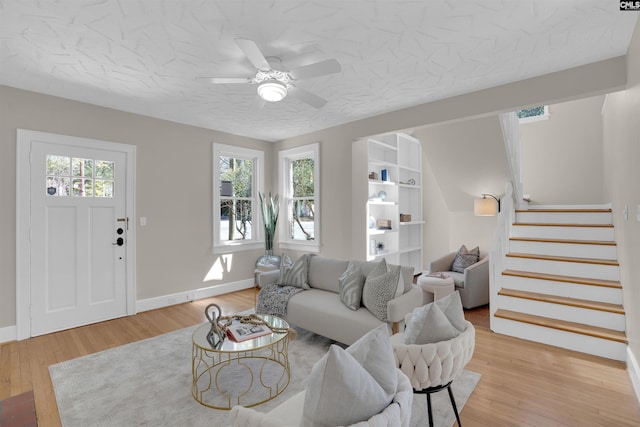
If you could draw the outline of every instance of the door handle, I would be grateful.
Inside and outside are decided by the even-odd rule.
[[[118,237],[120,238],[117,238],[116,242],[112,243],[112,245],[122,246],[124,243],[124,239],[122,237]]]

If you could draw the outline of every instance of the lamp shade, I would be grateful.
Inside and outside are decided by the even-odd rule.
[[[497,204],[495,200],[491,198],[486,198],[482,197],[484,198],[474,200],[474,216],[495,216],[497,212]]]
[[[273,102],[277,102],[281,100],[286,97],[287,93],[287,88],[284,84],[277,81],[269,81],[262,83],[258,86],[257,91],[260,97],[266,101]]]

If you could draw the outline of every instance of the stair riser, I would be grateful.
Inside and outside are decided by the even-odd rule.
[[[537,279],[522,277],[502,275],[502,288],[541,293],[543,294],[567,297],[592,301],[596,301],[614,304],[622,304],[622,290],[618,288],[610,288],[604,287]]]
[[[545,302],[499,295],[499,308],[507,310],[561,320],[578,323],[620,331],[625,331],[625,320],[624,315],[582,308],[550,303]]]
[[[544,255],[563,256],[567,256],[583,258],[590,258],[612,260],[617,260],[617,254],[616,246],[608,245],[582,244],[557,243],[541,242],[535,242],[512,240],[510,243],[510,252]]]
[[[625,361],[627,355],[626,344],[617,342],[554,329],[495,317],[491,318],[491,328],[494,332],[554,346],[607,358],[620,361]]]
[[[608,212],[586,212],[582,213],[552,212],[530,212],[518,212],[516,215],[517,222],[528,223],[577,224],[612,224],[612,214]]]
[[[521,237],[538,238],[557,239],[580,240],[593,240],[614,241],[614,229],[610,227],[575,227],[553,226],[532,226],[512,225],[512,237]]]
[[[606,265],[571,262],[542,260],[525,258],[510,257],[506,257],[506,269],[533,272],[586,278],[619,281],[619,267]]]

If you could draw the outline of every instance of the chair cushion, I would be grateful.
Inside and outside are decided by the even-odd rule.
[[[452,266],[452,270],[455,272],[463,273],[464,269],[478,262],[480,254],[479,247],[476,247],[470,250],[468,250],[464,244],[459,249],[455,256]]]
[[[345,260],[335,259],[322,256],[312,256],[309,261],[308,282],[311,288],[315,288],[333,292],[337,294],[339,293],[339,286],[338,279],[340,276],[347,268],[349,261]]]
[[[361,306],[363,288],[366,278],[361,269],[358,265],[350,261],[346,270],[338,279],[340,290],[340,301],[351,310],[358,310]]]

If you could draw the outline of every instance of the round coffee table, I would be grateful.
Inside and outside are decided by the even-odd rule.
[[[214,348],[207,339],[207,335],[210,330],[210,324],[206,323],[196,329],[192,337],[192,395],[200,404],[211,408],[229,410],[236,404],[248,407],[255,406],[266,402],[281,394],[290,382],[290,367],[288,357],[289,334],[274,332],[268,335],[236,343],[227,337],[219,348]],[[271,328],[289,328],[288,322],[275,316],[259,315]]]
[[[434,301],[444,297],[455,291],[455,286],[453,278],[449,277],[442,278],[423,274],[417,278],[417,284],[422,287],[423,291],[428,292],[433,294]]]

